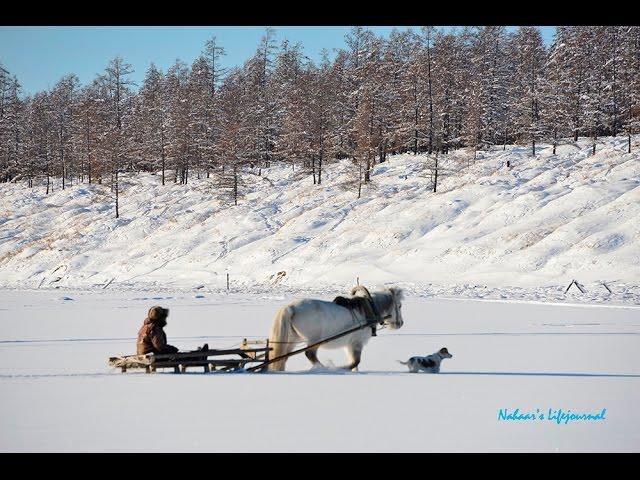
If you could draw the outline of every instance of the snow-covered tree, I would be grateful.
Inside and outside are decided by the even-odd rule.
[[[515,132],[520,139],[531,143],[533,157],[536,153],[536,139],[542,137],[541,110],[543,108],[544,88],[543,82],[545,58],[546,53],[541,35],[538,29],[534,27],[520,27],[513,38],[514,48],[516,56],[515,61],[514,75],[512,79],[513,85],[511,92],[512,96],[513,114]]]
[[[166,179],[167,157],[167,147],[169,139],[168,129],[169,113],[169,97],[163,73],[152,63],[146,73],[139,94],[141,104],[139,113],[142,118],[143,128],[143,151],[145,157],[155,170],[161,170],[161,183],[165,186]]]
[[[112,176],[112,188],[114,192],[115,210],[115,217],[119,219],[119,173],[127,158],[129,145],[126,133],[127,123],[130,119],[131,109],[131,87],[133,83],[128,77],[133,72],[133,68],[120,57],[116,57],[110,61],[103,74],[99,78],[101,85],[101,90],[104,95],[104,106],[108,121],[105,134],[105,141],[106,149],[109,153]]]
[[[0,65],[0,172],[0,181],[6,182],[14,180],[20,174],[25,145],[25,137],[24,133],[25,127],[25,102],[20,98],[21,90],[17,77],[11,75]]]
[[[628,142],[628,152],[631,153],[632,146],[631,135],[640,132],[640,27],[635,26],[620,27],[621,61],[617,72],[619,76],[621,89],[620,92],[620,106],[621,128],[627,134]]]
[[[505,121],[505,114],[508,105],[509,77],[507,47],[509,39],[504,27],[484,27],[473,29],[465,29],[461,35],[468,44],[471,55],[468,89],[468,106],[463,136],[466,144],[472,147],[476,150],[489,147],[503,142]]]
[[[218,42],[216,36],[212,36],[205,44],[205,48],[203,55],[208,69],[209,79],[210,96],[215,96],[221,82],[228,70],[222,66],[222,59],[226,54],[225,49]]]

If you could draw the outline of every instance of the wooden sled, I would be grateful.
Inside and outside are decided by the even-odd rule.
[[[214,349],[185,352],[180,352],[173,354],[161,354],[129,355],[109,358],[107,365],[121,369],[122,374],[131,369],[144,369],[146,373],[155,372],[159,369],[172,368],[175,373],[186,372],[189,367],[202,367],[204,372],[244,370],[247,364],[264,364],[270,360],[269,353],[272,349],[269,345],[268,340],[254,341],[248,341],[244,339],[240,347],[235,349]],[[250,370],[252,371],[266,371],[266,364],[263,368]],[[264,347],[251,348],[251,345],[264,345]]]

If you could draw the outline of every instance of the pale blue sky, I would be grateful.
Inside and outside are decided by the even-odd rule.
[[[134,67],[133,81],[140,83],[151,61],[164,71],[178,58],[189,64],[202,52],[205,41],[213,35],[217,36],[219,44],[226,49],[225,66],[240,65],[253,54],[264,32],[264,27],[191,27],[132,27],[0,27],[0,63],[13,74],[17,75],[25,94],[51,88],[66,73],[76,73],[82,84],[88,84],[97,74],[102,72],[110,59],[119,54]],[[307,55],[316,61],[322,48],[330,50],[344,46],[344,37],[351,27],[343,26],[322,27],[318,26],[290,27],[275,27],[278,43],[286,38],[292,43],[301,42]],[[555,27],[540,27],[545,42],[549,44],[552,39]],[[394,27],[388,26],[368,27],[377,34],[387,36]],[[409,27],[396,27],[402,30]]]

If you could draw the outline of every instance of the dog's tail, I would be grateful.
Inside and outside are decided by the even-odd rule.
[[[408,362],[402,362],[404,361],[397,360],[397,362],[401,364],[406,365],[410,362],[406,361]]]

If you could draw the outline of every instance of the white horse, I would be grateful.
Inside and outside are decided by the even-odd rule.
[[[343,332],[359,325],[364,325],[368,320],[363,309],[351,309],[333,302],[314,299],[304,299],[295,301],[280,309],[274,320],[269,337],[269,345],[273,347],[270,358],[275,358],[293,351],[296,343],[305,342],[309,345]],[[402,289],[390,288],[370,293],[363,286],[356,286],[351,291],[351,296],[369,298],[373,303],[374,312],[380,321],[391,329],[399,329],[403,324],[401,311]],[[352,333],[326,343],[321,346],[331,349],[345,348],[350,363],[343,368],[354,371],[360,362],[362,349],[372,335],[372,328],[366,327]],[[318,346],[305,352],[308,359],[314,366],[322,366],[317,357]],[[269,364],[269,371],[285,371],[286,358]]]

